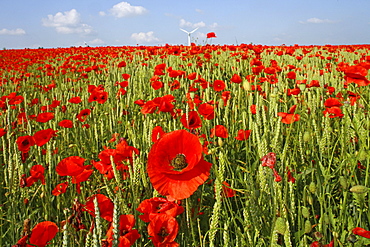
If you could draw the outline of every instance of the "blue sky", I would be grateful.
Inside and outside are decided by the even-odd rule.
[[[193,0],[180,1],[162,0],[119,1],[108,0],[0,0],[0,48],[23,48],[84,46],[85,42],[90,46],[102,46],[187,44],[187,34],[181,31],[180,28],[190,31],[198,27],[191,37],[193,42],[199,44],[211,43],[216,44],[248,44],[279,45],[283,44],[290,45],[297,44],[301,45],[348,44],[370,44],[370,0],[364,0],[214,0],[201,1]],[[207,41],[206,36],[207,32],[215,32],[218,37]]]

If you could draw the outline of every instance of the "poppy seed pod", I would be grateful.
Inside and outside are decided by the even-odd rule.
[[[282,217],[278,217],[275,222],[275,229],[279,234],[284,235],[286,230],[287,230],[286,222]]]
[[[368,188],[366,186],[360,185],[356,185],[352,187],[351,187],[350,191],[357,194],[361,194],[366,193],[368,192]]]

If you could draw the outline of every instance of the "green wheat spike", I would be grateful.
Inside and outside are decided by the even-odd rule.
[[[114,176],[117,184],[120,185],[122,181],[122,178],[120,173],[117,169],[116,164],[115,164],[113,156],[110,156],[110,160],[113,171]]]
[[[304,144],[303,138],[303,134],[305,133],[301,132],[299,135],[299,151],[301,159],[302,164],[306,163],[305,162],[305,155],[303,147],[303,142]]]
[[[275,134],[271,143],[270,148],[276,153],[278,153],[279,152],[281,147],[280,148],[280,143],[278,143],[278,140],[280,136],[280,133],[281,123],[277,120],[275,124],[275,126],[276,126],[274,130]]]
[[[102,228],[100,214],[97,198],[95,197],[93,201],[94,202],[95,220],[95,226],[93,232],[93,246],[96,247],[100,247],[100,243],[102,232]]]
[[[68,234],[67,227],[68,223],[66,221],[66,223],[63,227],[63,232],[62,243],[62,247],[68,247]]]
[[[230,220],[228,220],[224,223],[223,232],[223,245],[225,246],[229,246],[230,237],[229,234],[229,230]]]
[[[221,207],[222,203],[222,181],[224,181],[224,175],[226,163],[226,158],[222,152],[220,152],[219,155],[219,165],[218,170],[216,174],[215,189],[215,198],[216,200],[212,212],[209,236],[209,241],[211,245],[209,246],[213,247],[214,245],[215,240],[219,224]]]
[[[290,210],[289,214],[291,217],[291,221],[294,227],[295,224],[296,226],[296,218],[295,218],[297,214],[296,210],[295,197],[296,188],[295,187],[295,183],[289,182],[289,192]]]
[[[251,235],[249,230],[252,225],[250,218],[249,211],[250,210],[249,205],[249,201],[247,198],[246,203],[246,204],[243,210],[244,226],[244,232],[247,236],[248,241],[249,245],[252,245],[253,243]]]
[[[119,220],[120,216],[118,208],[119,208],[118,203],[118,201],[116,197],[114,200],[113,216],[113,220],[112,224],[113,228],[113,238],[112,245],[113,247],[118,246],[119,230]]]

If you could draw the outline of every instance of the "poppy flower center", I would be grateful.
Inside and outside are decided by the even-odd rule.
[[[164,240],[169,234],[165,228],[163,226],[158,233],[159,234],[156,234],[162,238],[161,241],[162,243]]]
[[[184,154],[177,154],[175,158],[171,160],[171,165],[174,169],[176,171],[180,171],[188,166],[188,163],[186,162],[186,158]]]

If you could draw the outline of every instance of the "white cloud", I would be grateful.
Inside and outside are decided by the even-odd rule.
[[[201,14],[203,14],[203,10],[199,9],[195,9],[195,11]]]
[[[97,38],[98,39],[95,39],[86,43],[90,44],[88,45],[92,44],[90,45],[103,45],[106,43],[102,40]]]
[[[100,11],[99,14],[101,16],[105,16],[107,14],[103,11]]]
[[[132,39],[139,43],[147,43],[161,41],[156,37],[154,36],[154,32],[152,31],[150,31],[146,33],[142,32],[138,33],[134,33],[131,35],[131,39]]]
[[[219,26],[217,23],[212,23],[214,24],[209,25],[209,29],[210,28],[213,30],[217,29]]]
[[[0,35],[22,35],[26,34],[25,30],[24,30],[20,28],[15,29],[11,30],[7,29],[3,28],[5,29],[1,29],[0,31]]]
[[[93,28],[87,24],[81,23],[80,16],[76,9],[73,9],[69,11],[65,11],[64,13],[60,12],[56,13],[53,17],[53,15],[48,15],[48,17],[42,19],[43,25],[47,27],[54,27],[58,33],[67,34],[75,33],[79,33],[88,34],[93,32]]]
[[[321,19],[314,17],[315,18],[310,18],[305,21],[301,21],[299,22],[303,24],[310,23],[316,24],[327,23],[334,23],[335,21],[327,19]]]
[[[206,40],[207,35],[204,33],[200,32],[196,32],[193,36],[192,38],[197,41],[198,41],[198,44],[201,40],[202,41]]]
[[[188,21],[184,20],[186,19],[181,19],[180,22],[180,27],[185,28],[192,28],[192,29],[204,27],[207,25],[202,21],[197,23],[192,23]]]
[[[112,15],[118,18],[120,18],[132,16],[145,14],[147,11],[144,7],[140,6],[133,6],[131,5],[127,2],[121,2],[115,5],[109,10]]]

